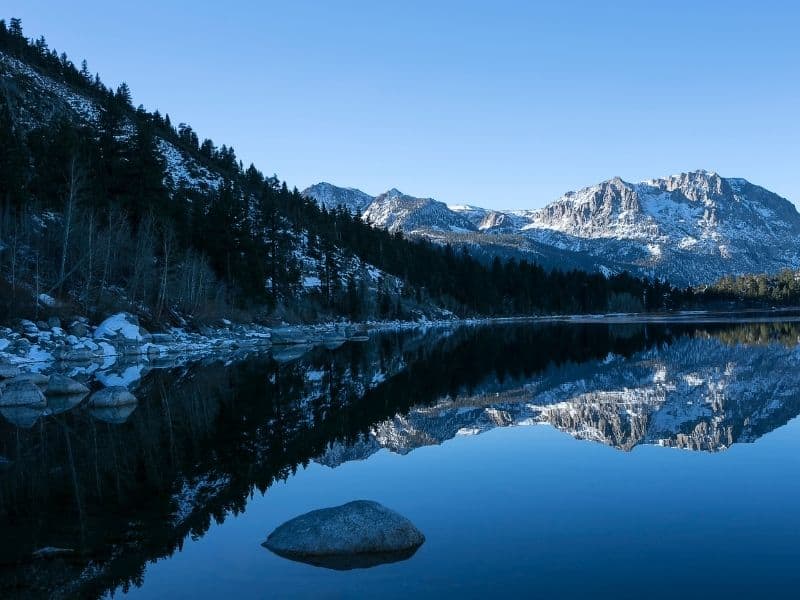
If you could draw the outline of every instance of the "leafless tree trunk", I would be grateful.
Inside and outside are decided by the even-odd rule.
[[[172,229],[165,225],[162,228],[162,271],[156,311],[157,319],[160,319],[163,311],[167,303],[168,293],[168,285],[170,264],[172,247],[174,239],[174,235]]]
[[[85,304],[88,306],[90,302],[93,266],[93,255],[94,251],[93,247],[94,227],[94,212],[90,211],[88,218],[88,261],[86,277]]]
[[[73,153],[69,160],[67,175],[67,194],[66,203],[63,220],[63,230],[60,265],[58,280],[58,290],[61,295],[66,277],[68,253],[69,253],[71,237],[73,226],[73,219],[76,208],[77,201],[85,186],[85,181],[86,177],[85,170],[80,163],[77,154]]]

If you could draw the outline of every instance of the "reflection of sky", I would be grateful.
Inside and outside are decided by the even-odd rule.
[[[315,463],[251,501],[245,514],[230,518],[168,560],[147,567],[144,589],[131,591],[134,597],[218,597],[221,593],[237,598],[341,596],[421,597],[430,596],[474,597],[505,593],[551,597],[676,597],[769,596],[797,583],[800,481],[796,476],[800,462],[800,422],[796,419],[751,444],[735,445],[725,453],[711,454],[642,446],[627,454],[597,443],[577,441],[548,426],[501,428],[482,435],[457,438],[441,446],[423,447],[403,457],[383,450],[365,461],[351,462],[333,470]],[[361,498],[377,500],[406,515],[424,532],[428,540],[410,561],[358,571],[335,572],[281,559],[259,546],[278,524],[305,511]]]

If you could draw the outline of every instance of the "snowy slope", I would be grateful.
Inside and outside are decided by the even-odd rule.
[[[93,128],[101,127],[104,108],[97,100],[86,93],[52,77],[43,74],[29,65],[0,51],[0,94],[4,92],[11,101],[15,119],[24,129],[32,129],[50,123],[56,115]],[[195,156],[171,140],[156,134],[156,145],[165,165],[165,186],[174,193],[182,189],[204,193],[221,189],[225,178],[210,165],[202,163],[202,157]],[[334,258],[340,273],[340,285],[344,286],[351,276],[374,292],[380,283],[387,289],[397,291],[401,286],[399,280],[368,263],[337,249]],[[300,269],[300,284],[297,294],[315,294],[320,290],[324,264],[308,238],[307,232],[294,232],[294,254]],[[342,203],[359,213],[373,201],[372,197],[358,190],[339,188],[321,182],[304,192],[329,208]],[[133,136],[136,123],[129,117],[123,117],[123,136]]]
[[[800,268],[800,214],[788,200],[740,178],[724,178],[713,172],[696,171],[634,184],[615,178],[565,195],[541,209],[524,211],[495,211],[467,205],[446,205],[431,199],[412,198],[393,190],[375,198],[362,215],[373,225],[431,238],[438,241],[467,245],[482,256],[501,255],[531,258],[550,266],[587,268],[608,272],[630,271],[640,275],[662,277],[681,285],[713,282],[724,275],[776,271],[786,268]]]
[[[360,214],[373,202],[374,198],[362,191],[354,188],[341,188],[325,182],[321,182],[307,188],[301,192],[303,196],[314,200],[320,205],[330,210],[334,208],[343,207],[352,213],[356,214]]]
[[[443,203],[430,198],[419,198],[407,195],[394,188],[375,198],[362,214],[363,219],[374,226],[387,229],[392,232],[399,230],[409,233],[426,230],[463,232],[476,231],[476,227],[467,217],[451,210]]]

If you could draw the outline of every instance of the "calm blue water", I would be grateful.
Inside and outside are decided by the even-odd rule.
[[[800,552],[800,328],[790,323],[707,325],[566,325],[472,329],[455,332],[391,336],[332,352],[318,350],[289,363],[256,356],[231,364],[216,362],[146,373],[136,389],[141,403],[125,423],[101,423],[80,408],[24,427],[7,422],[0,431],[0,453],[11,460],[0,474],[0,506],[6,530],[0,584],[4,597],[260,598],[461,597],[625,598],[798,597]],[[407,561],[348,571],[320,568],[278,557],[260,545],[274,528],[300,513],[356,499],[376,500],[408,517],[426,536],[426,543]],[[47,561],[25,561],[30,549],[49,545],[76,549],[76,555]]]
[[[591,442],[575,440],[549,426],[501,428],[476,437],[460,437],[437,447],[421,448],[404,457],[383,450],[367,460],[332,469],[314,464],[249,502],[245,513],[211,529],[202,539],[188,542],[180,554],[147,567],[144,587],[131,593],[133,598],[214,597],[230,594],[240,598],[288,597],[443,596],[480,597],[499,593],[543,597],[796,597],[800,554],[800,472],[799,423],[795,420],[758,441],[715,454],[644,446],[628,453]],[[409,517],[425,534],[428,540],[411,560],[364,570],[340,572],[287,561],[259,547],[268,532],[287,519],[315,508],[343,503],[356,498],[373,498]]]

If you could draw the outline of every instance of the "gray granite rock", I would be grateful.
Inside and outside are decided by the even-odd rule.
[[[137,402],[135,396],[128,391],[125,387],[119,386],[112,386],[100,390],[94,393],[90,398],[89,403],[94,407],[102,408],[109,407],[115,407],[134,404]]]
[[[85,385],[70,378],[59,374],[53,374],[50,377],[45,393],[47,395],[67,395],[84,394],[89,392],[89,389]]]
[[[280,526],[269,535],[263,546],[279,555],[295,560],[335,569],[363,568],[409,558],[425,541],[424,535],[406,518],[376,502],[364,500],[358,500],[339,506],[312,511],[290,520]]]
[[[11,380],[4,383],[0,388],[0,406],[9,407],[16,407],[20,406],[33,407],[42,407],[46,406],[46,400],[40,389],[34,384],[27,381],[19,381]]]
[[[4,363],[0,363],[0,379],[12,378],[18,376],[20,372],[18,367],[14,365]]]

